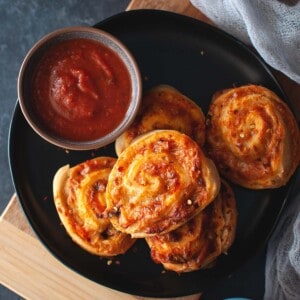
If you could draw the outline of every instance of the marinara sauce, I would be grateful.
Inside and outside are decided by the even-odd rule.
[[[120,124],[128,108],[131,94],[131,82],[129,73],[119,56],[104,45],[96,41],[88,39],[74,39],[60,42],[52,47],[40,61],[33,79],[33,100],[34,108],[43,125],[56,135],[69,140],[84,141],[96,139],[110,132]]]

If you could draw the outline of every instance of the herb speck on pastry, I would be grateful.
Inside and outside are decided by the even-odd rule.
[[[212,267],[220,255],[227,252],[233,243],[235,239],[237,220],[237,212],[235,196],[231,187],[227,182],[222,179],[220,192],[213,202],[212,202],[202,211],[186,223],[173,231],[165,234],[146,237],[146,241],[150,248],[152,258],[154,262],[162,264],[164,268],[178,273],[195,271],[201,269]]]
[[[109,176],[106,192],[107,207],[104,214],[110,217],[111,222],[117,229],[134,237],[142,237],[165,233],[174,229],[185,223],[196,214],[205,208],[218,194],[220,183],[219,175],[213,162],[205,156],[198,144],[188,136],[175,130],[154,130],[140,137],[126,148],[120,155]]]
[[[247,188],[256,189],[278,188],[286,184],[289,180],[299,164],[300,152],[300,137],[298,125],[289,107],[272,91],[264,87],[256,85],[247,85],[222,91],[215,94],[208,110],[206,126],[206,147],[208,155],[215,163],[221,175],[235,183]]]
[[[86,161],[72,167],[66,165],[58,169],[53,180],[53,193],[55,206],[60,219],[68,234],[74,242],[87,251],[96,255],[109,257],[124,253],[132,246],[135,241],[130,236],[115,229],[112,225],[109,219],[100,217],[106,207],[105,191],[109,174],[117,159],[110,157],[97,157]]]
[[[133,142],[137,137],[153,130],[169,129],[179,131],[189,136],[198,143],[199,146],[203,146],[205,141],[205,116],[200,106],[173,87],[168,85],[158,85],[146,92],[142,99],[140,110],[133,123],[121,136],[116,139],[115,148],[118,157],[122,151],[127,148],[129,144]]]

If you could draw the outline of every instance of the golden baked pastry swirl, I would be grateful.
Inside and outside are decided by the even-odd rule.
[[[128,235],[117,231],[112,225],[109,219],[102,218],[101,215],[106,207],[105,193],[108,176],[117,159],[109,157],[100,157],[86,161],[71,168],[67,165],[60,168],[54,176],[53,185],[54,202],[61,221],[70,237],[81,247],[91,253],[102,256],[114,256],[126,252],[135,240]]]
[[[221,189],[219,195],[210,205],[185,224],[175,230],[165,234],[145,238],[151,250],[151,256],[154,262],[162,264],[165,269],[175,271],[179,273],[184,272],[188,272],[210,267],[217,257],[226,252],[232,244],[235,238],[237,219],[237,213],[235,199],[233,191],[226,182],[222,180]]]
[[[177,228],[203,209],[212,201],[219,191],[220,179],[217,171],[212,161],[206,158],[197,143],[188,136],[177,131],[171,130],[157,130],[143,135],[124,150],[119,157],[110,174],[106,192],[107,205],[106,214],[110,217],[113,224],[118,230],[130,234],[134,237],[143,237],[156,234],[161,234]]]
[[[139,113],[131,126],[116,140],[115,147],[118,157],[122,151],[138,136],[153,130],[162,129],[168,129],[177,130],[190,136],[201,146],[203,146],[205,139],[205,116],[198,105],[187,97],[171,86],[167,85],[160,85],[153,88],[144,95]]]
[[[242,186],[253,189],[277,188],[287,183],[294,172],[299,163],[300,151],[299,129],[295,119],[292,113],[286,104],[273,92],[263,87],[254,85],[248,85],[223,91],[214,95],[213,99],[208,112],[206,128],[207,134],[207,153],[213,159],[222,175],[226,178]]]

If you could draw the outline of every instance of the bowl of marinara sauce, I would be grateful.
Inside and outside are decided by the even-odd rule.
[[[117,38],[106,32],[92,27],[69,27],[54,31],[41,39],[30,49],[21,66],[18,79],[18,97],[21,109],[26,119],[33,129],[43,138],[49,142],[63,148],[74,150],[87,150],[99,148],[112,142],[131,124],[138,110],[141,99],[142,87],[140,72],[136,62],[129,50]]]

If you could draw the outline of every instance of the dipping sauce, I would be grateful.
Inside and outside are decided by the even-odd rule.
[[[125,65],[118,55],[104,45],[96,41],[83,38],[66,40],[54,45],[42,58],[33,77],[33,107],[41,123],[56,136],[75,141],[85,141],[97,139],[112,131],[120,124],[129,106],[131,94],[131,82],[129,73]]]

